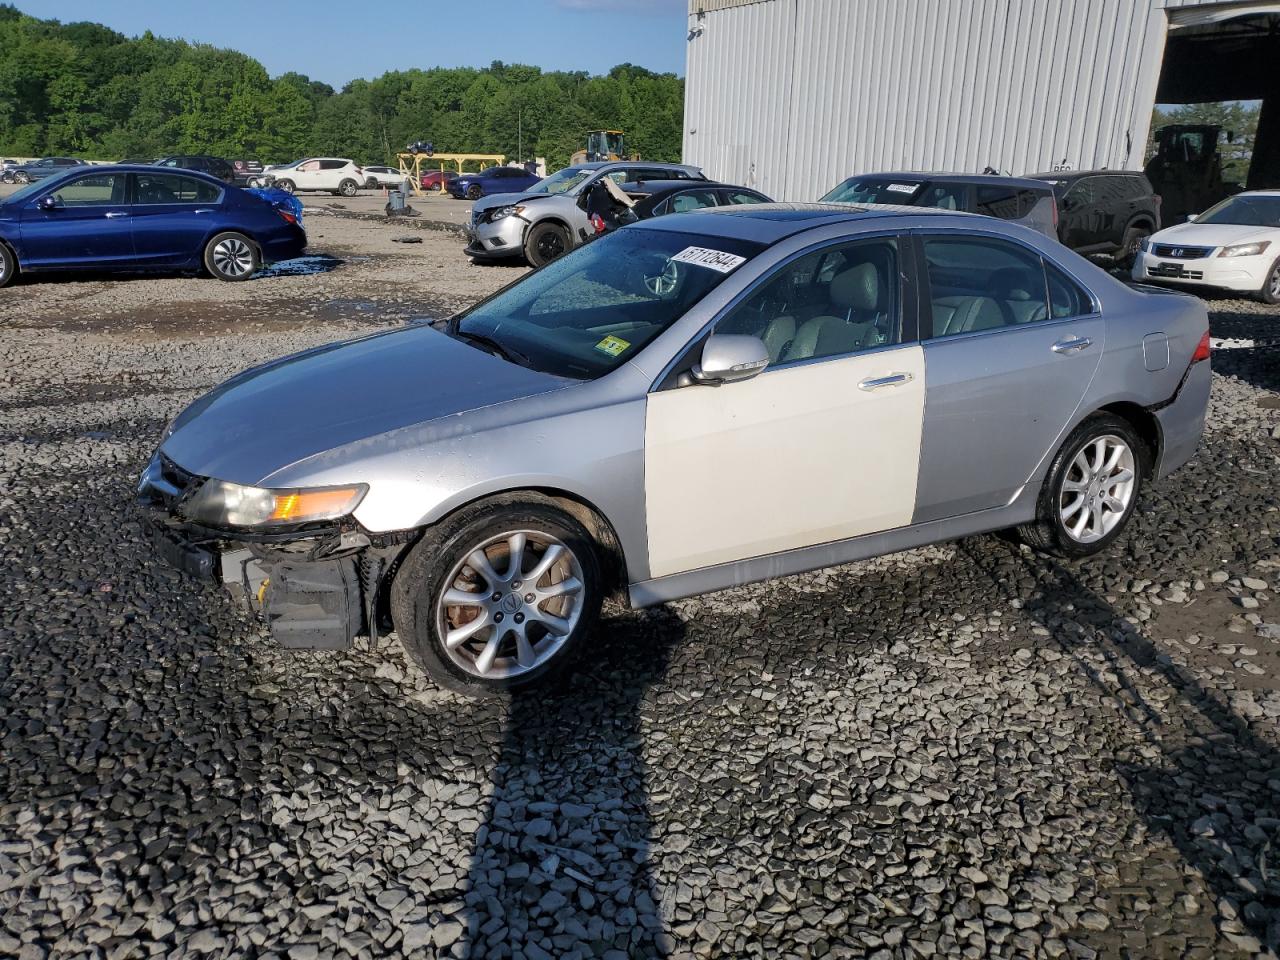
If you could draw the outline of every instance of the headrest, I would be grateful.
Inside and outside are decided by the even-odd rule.
[[[1029,278],[1027,270],[1013,267],[1007,267],[996,271],[991,275],[990,284],[990,292],[993,297],[1009,301],[1025,301],[1035,299],[1043,299],[1043,290],[1034,294],[1029,288]]]
[[[848,269],[835,276],[830,284],[830,296],[833,303],[845,309],[873,312],[879,308],[881,301],[881,287],[880,272],[873,263],[862,263]]]

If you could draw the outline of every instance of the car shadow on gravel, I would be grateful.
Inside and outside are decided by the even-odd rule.
[[[670,651],[684,639],[684,624],[668,610],[607,618],[596,631],[595,646],[571,679],[554,692],[532,691],[511,698],[501,755],[491,774],[493,789],[483,826],[478,830],[466,896],[469,957],[507,956],[514,947],[531,959],[600,956],[610,949],[635,958],[666,957],[673,943],[663,929],[650,863],[652,824],[648,806],[641,715],[647,689],[663,679]]]
[[[1280,313],[1261,314],[1242,312],[1220,311],[1210,317],[1212,337],[1229,342],[1214,349],[1211,362],[1215,372],[1237,378],[1260,389],[1280,392]],[[1230,341],[1238,341],[1246,345],[1231,345]]]
[[[1280,947],[1280,925],[1273,921],[1280,898],[1280,750],[1255,734],[1231,706],[1163,652],[1154,641],[1066,563],[1042,555],[1023,559],[1037,585],[1033,594],[1021,598],[1023,615],[1041,627],[1114,708],[1121,722],[1131,727],[1160,755],[1160,763],[1119,762],[1115,768],[1152,831],[1163,834],[1211,889],[1217,901],[1219,927],[1228,940],[1251,952]],[[1009,600],[1016,597],[998,574],[998,555],[1018,548],[990,540],[964,542],[961,549]],[[1165,684],[1176,694],[1165,701],[1153,701],[1126,676],[1139,673]],[[1086,646],[1107,661],[1104,668],[1079,655]]]

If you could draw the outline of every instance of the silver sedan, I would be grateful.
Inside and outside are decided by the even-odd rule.
[[[338,648],[394,628],[408,652],[442,684],[479,695],[544,681],[589,646],[603,596],[616,588],[638,607],[971,534],[1014,528],[1036,548],[1076,558],[1104,549],[1122,534],[1148,481],[1162,479],[1191,458],[1200,439],[1210,386],[1207,312],[1196,298],[1126,286],[1046,237],[1012,224],[972,215],[823,206],[761,205],[687,214],[629,226],[555,261],[451,319],[319,348],[245,372],[193,404],[172,423],[138,486],[162,554],[186,570],[236,586],[285,646]]]

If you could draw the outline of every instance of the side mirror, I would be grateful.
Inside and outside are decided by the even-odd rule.
[[[692,371],[693,382],[715,385],[749,379],[761,373],[770,361],[768,351],[763,341],[757,337],[747,335],[713,334],[704,344],[700,362]]]
[[[57,198],[53,195],[48,195],[40,199],[37,205],[40,210],[45,211],[53,211],[58,209],[59,205]]]
[[[1186,214],[1186,222],[1192,222],[1196,220],[1199,214]]]

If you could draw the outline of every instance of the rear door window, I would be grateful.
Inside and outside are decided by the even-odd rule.
[[[199,203],[214,203],[221,197],[221,189],[196,178],[170,174],[138,173],[137,177],[136,198],[135,202],[139,204],[160,204],[169,205]]]
[[[710,190],[688,190],[676,194],[667,201],[667,212],[673,213],[686,212],[718,205],[718,200],[714,191]]]
[[[1049,318],[1044,262],[1037,254],[1020,246],[993,237],[925,237],[924,244],[930,290],[933,339],[1042,321]]]

